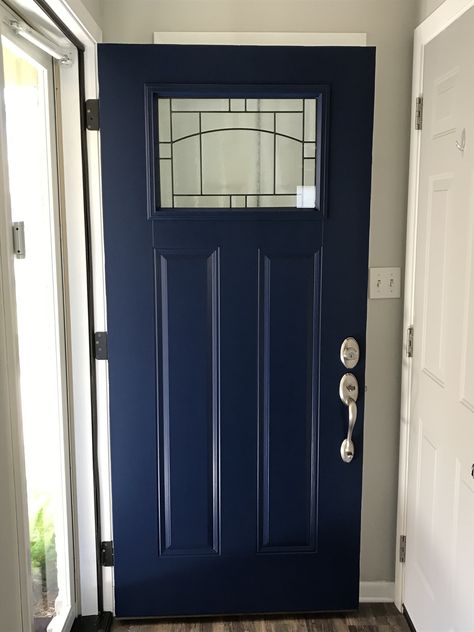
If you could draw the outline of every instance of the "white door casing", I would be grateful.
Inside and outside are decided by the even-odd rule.
[[[473,8],[424,47],[423,87],[424,101],[415,239],[413,319],[415,338],[410,390],[407,504],[406,523],[407,551],[403,601],[417,630],[429,632],[455,630],[462,632],[474,630],[473,582],[474,578],[474,548],[470,534],[474,520],[474,480],[470,472],[474,457],[474,371],[469,360],[469,351],[474,345],[474,177],[474,94],[471,80],[474,68],[474,45],[472,39],[474,12]],[[462,152],[462,129],[466,130],[466,146]]]

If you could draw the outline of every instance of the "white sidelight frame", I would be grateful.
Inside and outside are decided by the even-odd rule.
[[[399,610],[402,610],[404,596],[404,564],[400,562],[400,537],[406,533],[407,511],[409,436],[411,401],[412,363],[406,354],[408,328],[413,324],[414,312],[416,250],[418,207],[421,139],[421,133],[415,130],[416,98],[423,95],[424,53],[425,46],[467,11],[474,6],[474,0],[444,0],[446,1],[417,27],[414,34],[414,47],[412,93],[411,139],[410,144],[406,250],[404,309],[404,337],[403,344],[400,435],[399,466],[395,584],[395,604]]]

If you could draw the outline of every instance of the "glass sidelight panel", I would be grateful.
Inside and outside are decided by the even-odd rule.
[[[25,252],[15,260],[15,289],[18,335],[22,425],[30,539],[31,585],[33,629],[38,632],[61,632],[73,616],[72,548],[66,385],[65,347],[58,196],[58,179],[55,148],[53,70],[51,57],[37,51],[31,54],[2,37],[8,173],[12,221],[24,223]]]
[[[316,131],[317,99],[275,99],[235,98],[205,99],[159,98],[157,102],[157,137],[154,142],[157,149],[157,205],[161,208],[255,208],[263,207],[314,208],[316,199],[317,135]]]

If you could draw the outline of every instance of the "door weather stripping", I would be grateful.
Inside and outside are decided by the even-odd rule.
[[[101,541],[100,557],[101,565],[103,566],[110,567],[114,566],[114,550],[112,541]]]
[[[95,351],[94,356],[96,360],[108,360],[108,337],[107,332],[95,332],[94,337],[94,349]]]
[[[423,121],[423,97],[421,96],[416,98],[415,121],[415,128],[416,130],[420,130],[422,129]]]
[[[406,538],[405,534],[400,536],[399,553],[399,560],[402,564],[406,562]]]
[[[414,327],[410,326],[407,331],[407,333],[406,354],[408,358],[412,358],[413,356],[414,340]]]
[[[12,227],[13,241],[13,247],[16,258],[20,259],[24,259],[26,254],[25,245],[24,224],[23,220],[19,222],[14,222]]]
[[[38,48],[42,50],[55,59],[62,65],[72,65],[72,60],[70,52],[59,47],[53,42],[40,33],[34,30],[26,24],[17,20],[9,20],[7,23],[11,30],[17,35],[25,39]]]
[[[99,112],[99,99],[90,99],[85,101],[86,117],[86,128],[91,131],[97,131],[100,129]]]

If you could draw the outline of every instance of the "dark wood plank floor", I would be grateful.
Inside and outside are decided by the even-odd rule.
[[[221,620],[213,619],[170,621],[115,621],[112,632],[410,632],[403,615],[399,613],[393,604],[361,604],[358,612],[352,612],[345,615],[310,615],[302,617],[235,617]]]

